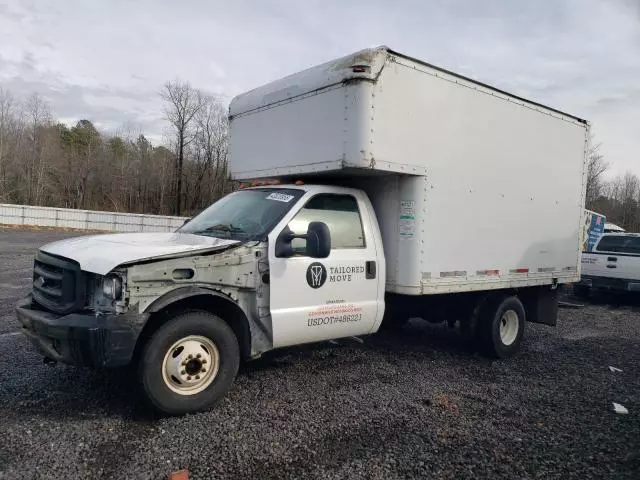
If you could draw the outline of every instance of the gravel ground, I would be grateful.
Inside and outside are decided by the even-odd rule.
[[[558,328],[528,324],[523,350],[516,358],[505,362],[491,362],[465,352],[455,332],[415,320],[400,334],[366,337],[363,344],[353,341],[321,344],[275,352],[245,368],[228,397],[214,411],[177,418],[159,418],[147,411],[133,394],[134,382],[124,371],[97,372],[64,366],[47,367],[17,330],[12,306],[29,288],[33,252],[38,246],[71,233],[0,231],[0,254],[3,266],[0,277],[0,479],[29,478],[165,478],[172,471],[187,467],[192,478],[382,478],[541,478],[545,479],[640,478],[640,302],[604,303],[574,310],[562,309]],[[613,413],[612,402],[618,402],[630,410],[628,416]],[[613,374],[610,365],[624,370]]]

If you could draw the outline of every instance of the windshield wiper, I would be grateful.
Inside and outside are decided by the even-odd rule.
[[[193,233],[198,234],[209,233],[218,231],[232,233],[238,233],[245,234],[244,230],[238,227],[234,227],[230,222],[229,224],[217,224],[198,231]]]

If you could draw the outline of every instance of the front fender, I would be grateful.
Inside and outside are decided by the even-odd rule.
[[[142,313],[148,314],[153,319],[155,313],[161,312],[174,306],[178,308],[190,309],[194,308],[208,311],[221,317],[233,330],[237,337],[244,358],[252,357],[253,329],[250,324],[248,314],[235,299],[223,293],[208,287],[193,285],[178,288],[163,295],[152,302]]]
[[[189,298],[205,295],[216,297],[233,303],[240,309],[242,310],[235,300],[229,296],[210,288],[199,286],[184,286],[176,289],[162,295],[147,306],[142,313],[156,313],[166,308],[170,305]]]

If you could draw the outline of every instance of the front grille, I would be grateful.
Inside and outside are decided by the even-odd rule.
[[[46,309],[58,314],[67,314],[82,308],[84,304],[84,279],[78,263],[68,259],[47,254],[39,251],[35,256],[33,275],[33,298],[35,302]]]

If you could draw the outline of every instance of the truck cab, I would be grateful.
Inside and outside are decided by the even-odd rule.
[[[215,204],[179,230],[178,232],[199,235],[214,235],[244,242],[260,241],[266,255],[258,280],[260,285],[270,292],[264,303],[261,318],[269,332],[266,348],[270,349],[340,337],[367,334],[377,329],[384,313],[385,261],[379,227],[369,198],[362,190],[326,185],[306,185],[299,184],[242,189],[226,197],[222,206]],[[222,207],[231,214],[219,216]]]
[[[221,380],[215,391],[225,391],[235,376],[240,359],[253,359],[274,348],[376,332],[384,315],[385,261],[378,224],[369,198],[362,190],[331,186],[298,184],[260,186],[238,190],[210,206],[172,234],[107,234],[64,240],[41,247],[35,259],[33,291],[16,309],[24,332],[48,360],[95,367],[117,367],[137,362],[147,395],[158,409],[171,413],[191,412],[203,405],[198,393]]]

